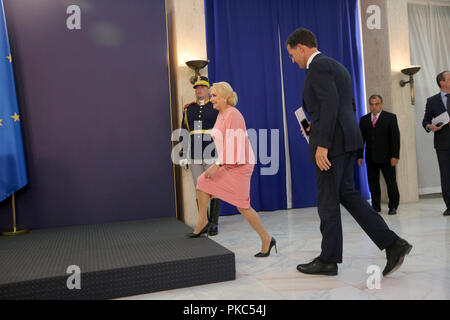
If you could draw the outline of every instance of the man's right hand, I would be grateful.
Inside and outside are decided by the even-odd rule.
[[[359,167],[362,167],[363,165],[363,159],[358,159],[357,162]]]
[[[437,127],[437,126],[433,124],[429,124],[428,126],[427,124],[427,128],[431,131],[436,132],[441,130],[443,126]]]
[[[309,133],[311,129],[311,123],[309,120],[308,123],[309,124],[308,129],[307,127],[305,131]]]

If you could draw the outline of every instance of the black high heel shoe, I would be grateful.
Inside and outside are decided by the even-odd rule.
[[[193,232],[188,234],[187,233],[187,237],[192,238],[196,238],[200,236],[205,233],[206,233],[206,234],[208,238],[208,233],[211,227],[211,223],[209,221],[208,224],[200,231],[201,232],[197,234]]]
[[[269,252],[265,253],[260,252],[254,256],[257,257],[268,257],[270,255],[272,247],[275,247],[275,250],[277,254],[277,250],[276,241],[274,237],[272,237],[270,244],[270,246],[268,251]]]

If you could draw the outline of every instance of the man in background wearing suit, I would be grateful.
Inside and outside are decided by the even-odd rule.
[[[437,77],[437,83],[441,90],[441,92],[427,99],[425,114],[423,121],[423,126],[427,132],[434,131],[434,146],[436,150],[440,171],[441,183],[443,198],[447,208],[443,216],[450,216],[450,130],[448,122],[446,125],[432,124],[432,119],[437,117],[445,112],[450,113],[450,71],[443,71]]]
[[[392,231],[388,227],[381,216],[377,214],[354,187],[354,181],[353,174],[357,151],[363,147],[362,137],[356,120],[351,78],[349,73],[343,65],[319,52],[317,40],[314,34],[309,30],[301,28],[294,31],[286,41],[286,47],[293,63],[297,63],[301,69],[307,69],[306,77],[303,90],[303,105],[311,117],[310,136],[310,160],[316,163],[316,167],[318,191],[318,211],[320,219],[320,228],[322,235],[321,254],[310,263],[297,265],[297,270],[303,273],[310,274],[336,275],[338,270],[337,263],[342,263],[343,242],[340,209],[340,203],[346,208],[380,250],[386,249],[387,263],[383,273],[384,277],[400,267],[403,262],[405,255],[409,253],[412,247],[408,242],[400,238]]]
[[[381,212],[380,199],[381,201],[380,178],[380,171],[381,169],[386,182],[389,200],[389,215],[396,215],[399,202],[400,197],[396,180],[396,171],[395,167],[398,163],[400,150],[400,135],[396,115],[383,110],[383,98],[379,95],[372,95],[369,99],[370,110],[371,112],[361,118],[359,126],[362,134],[363,140],[366,145],[366,160],[369,186],[371,194],[373,209],[377,212]],[[363,167],[363,148],[358,151],[358,166]]]

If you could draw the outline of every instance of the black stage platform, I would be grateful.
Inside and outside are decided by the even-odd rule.
[[[174,219],[155,219],[149,220],[72,227],[32,231],[28,234],[14,237],[0,237],[0,299],[109,299],[136,295],[159,291],[226,281],[235,280],[235,257],[233,253],[207,238],[188,239],[184,236],[193,230],[183,223]],[[68,266],[77,265],[81,270],[80,279],[81,289],[68,289],[68,278],[74,279],[74,270],[67,274]]]

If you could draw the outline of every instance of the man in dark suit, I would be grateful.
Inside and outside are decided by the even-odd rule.
[[[427,132],[434,131],[434,145],[437,154],[440,171],[442,192],[444,201],[447,208],[443,216],[450,216],[450,129],[449,124],[441,125],[432,123],[433,119],[446,112],[450,114],[450,71],[443,71],[437,77],[437,83],[441,90],[440,93],[431,97],[427,100],[425,113],[423,121],[423,126]]]
[[[376,212],[381,212],[380,199],[381,201],[380,179],[380,171],[381,169],[386,182],[389,200],[389,215],[395,215],[399,204],[399,197],[400,197],[396,180],[396,171],[395,167],[398,163],[399,159],[400,145],[400,135],[396,115],[383,110],[383,98],[379,95],[372,95],[369,99],[370,110],[371,112],[361,118],[359,126],[362,134],[363,140],[366,145],[366,160],[369,186],[372,200],[372,206]],[[358,150],[358,166],[363,167],[363,149]]]
[[[389,229],[384,221],[363,198],[359,192],[354,189],[354,181],[353,174],[357,151],[363,146],[361,134],[356,120],[351,77],[346,68],[338,62],[322,54],[318,50],[317,40],[313,33],[306,29],[301,28],[294,31],[288,38],[286,42],[286,47],[293,63],[297,63],[301,69],[308,69],[303,90],[303,105],[311,117],[310,136],[310,158],[316,165],[318,192],[318,211],[320,218],[320,228],[322,235],[321,255],[308,264],[299,264],[296,269],[303,273],[312,274],[336,275],[338,270],[337,263],[342,263],[342,229],[340,211],[340,203],[346,208],[381,251],[386,248],[387,263],[383,272],[384,276],[396,270],[401,265],[406,254],[410,252],[412,246]]]

